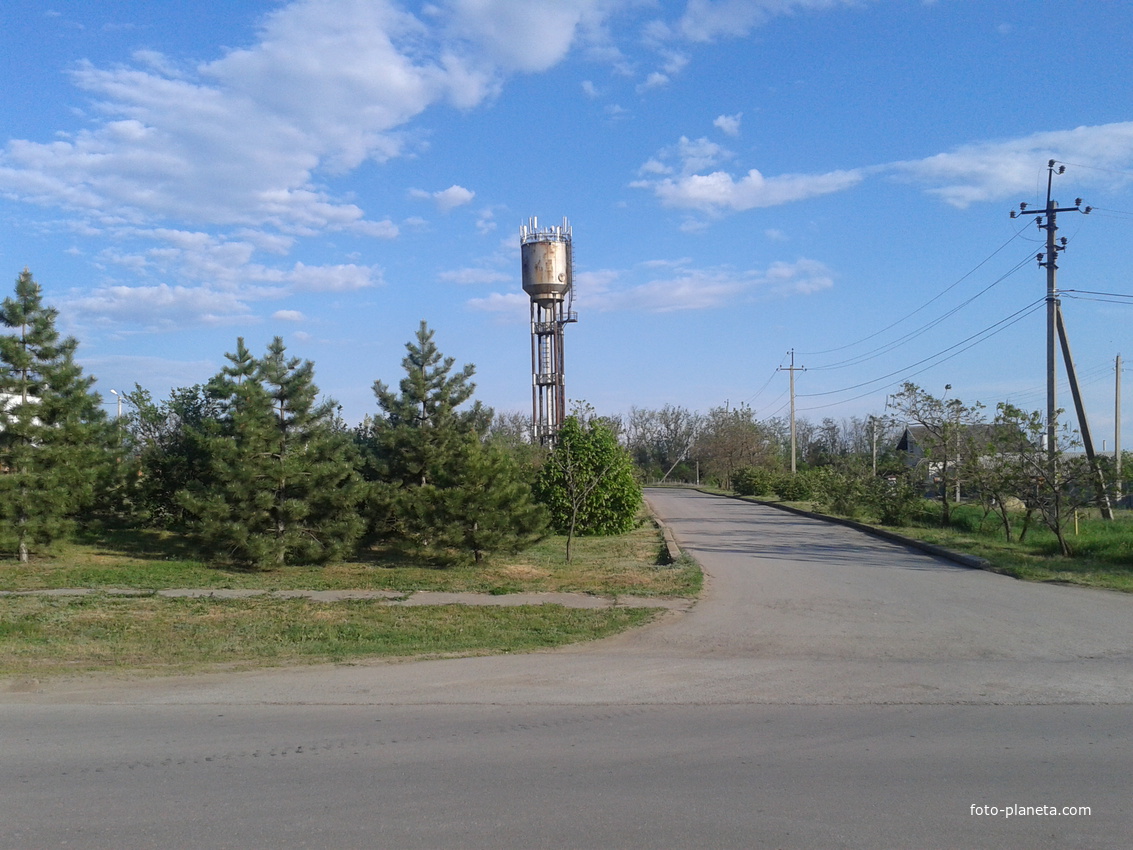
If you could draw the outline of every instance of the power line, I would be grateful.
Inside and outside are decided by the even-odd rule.
[[[832,348],[810,352],[799,352],[800,355],[815,356],[840,351],[857,346],[884,333],[915,315],[942,297],[977,271],[1022,235],[1023,230],[1019,230],[1009,239],[974,267],[931,299],[900,319],[887,326],[852,343]]]
[[[940,324],[967,306],[1032,261],[1032,255],[1029,255],[996,280],[974,295],[936,319],[909,332],[896,340],[871,351],[850,359],[836,363],[823,366],[811,367],[811,371],[823,371],[844,368],[866,362],[895,349],[904,343],[918,336],[924,332]]]
[[[1129,211],[1112,209],[1099,207],[1093,207],[1093,212],[1100,212],[1106,214],[1102,217],[1120,218],[1127,217],[1133,217],[1133,212]]]
[[[837,390],[803,394],[799,396],[808,398],[825,396],[852,391],[856,389],[881,383],[897,375],[904,375],[903,380],[916,376],[934,367],[995,336],[1038,310],[1044,303],[1046,299],[1038,299],[1020,310],[949,347],[912,364],[874,379]],[[822,405],[816,405],[801,409],[805,411],[835,406],[859,399],[876,392],[876,388],[859,395]],[[909,370],[923,365],[924,368],[905,374]]]
[[[1062,290],[1059,294],[1064,297],[1070,298],[1076,300],[1128,305],[1133,305],[1133,295],[1114,293],[1091,292],[1083,290]]]
[[[1125,169],[1108,168],[1100,166],[1083,164],[1057,160],[1053,160],[1050,162],[1065,165],[1069,165],[1078,168],[1115,174],[1119,174],[1127,176],[1133,177],[1133,171]]]
[[[779,370],[773,370],[766,382],[753,394],[745,399],[744,399],[742,403],[749,403],[754,401],[759,395],[763,393],[775,378]]]

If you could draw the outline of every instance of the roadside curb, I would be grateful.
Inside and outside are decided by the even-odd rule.
[[[38,590],[0,591],[0,597],[76,597],[99,595],[126,598],[184,598],[225,600],[258,598],[281,599],[303,599],[326,603],[360,601],[372,601],[392,607],[413,607],[431,605],[505,606],[554,605],[577,609],[652,608],[671,610],[688,610],[695,600],[682,597],[645,597],[628,595],[602,596],[580,593],[556,592],[533,592],[502,594],[433,591],[343,590],[278,590],[207,588],[171,588],[156,590],[121,588],[64,588]]]
[[[668,563],[674,563],[681,557],[683,553],[671,528],[660,519],[654,507],[650,502],[647,496],[642,496],[648,508],[652,519],[661,532],[668,559]]]

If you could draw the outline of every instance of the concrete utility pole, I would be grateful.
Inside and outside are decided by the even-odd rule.
[[[793,476],[796,472],[796,428],[795,405],[795,392],[794,373],[797,371],[805,371],[805,367],[796,367],[794,357],[794,349],[790,349],[789,354],[791,359],[791,363],[790,367],[778,367],[776,371],[788,371],[790,375],[790,439],[791,461],[791,472]]]
[[[1081,208],[1082,198],[1076,198],[1074,207],[1059,207],[1052,197],[1053,175],[1066,173],[1064,164],[1055,168],[1056,160],[1048,160],[1048,180],[1045,210],[1026,211],[1026,204],[1020,204],[1019,214],[1046,215],[1046,219],[1037,218],[1038,227],[1047,231],[1046,252],[1037,254],[1039,265],[1047,269],[1047,446],[1051,477],[1057,477],[1057,400],[1056,395],[1057,343],[1061,344],[1077,414],[1084,448],[1097,481],[1100,507],[1104,518],[1114,519],[1101,468],[1096,457],[1061,310],[1057,287],[1057,254],[1067,246],[1067,238],[1056,239],[1057,225],[1057,213],[1076,211],[1088,215],[1093,207]],[[1018,214],[1013,210],[1010,217],[1015,218]]]
[[[1121,355],[1117,354],[1115,362],[1115,435],[1114,439],[1115,459],[1115,496],[1119,502],[1122,497],[1122,468],[1121,445],[1121,384],[1122,362]]]
[[[1081,438],[1085,452],[1095,477],[1098,490],[1098,502],[1104,519],[1110,520],[1114,519],[1102,469],[1096,454],[1072,355],[1062,313],[1060,306],[1056,311],[1057,329],[1067,369],[1069,383],[1079,422]]]
[[[1056,239],[1057,227],[1057,213],[1074,211],[1090,214],[1092,207],[1081,208],[1082,199],[1077,198],[1073,207],[1057,207],[1057,201],[1052,200],[1052,187],[1053,175],[1065,173],[1065,165],[1060,165],[1055,169],[1056,161],[1052,159],[1048,163],[1048,179],[1046,205],[1042,210],[1027,210],[1027,203],[1020,203],[1018,212],[1012,210],[1010,214],[1012,218],[1022,215],[1047,216],[1037,218],[1038,228],[1047,230],[1046,251],[1037,255],[1039,265],[1046,268],[1047,293],[1046,297],[1047,313],[1046,367],[1047,389],[1047,446],[1048,456],[1053,465],[1057,454],[1056,430],[1057,426],[1057,316],[1060,305],[1057,288],[1057,253],[1065,248],[1067,240],[1063,237],[1060,241]]]

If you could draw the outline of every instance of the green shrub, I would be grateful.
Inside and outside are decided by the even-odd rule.
[[[926,503],[919,489],[911,484],[907,478],[871,478],[867,488],[870,506],[882,524],[893,526],[906,526],[924,517]]]
[[[787,474],[778,476],[775,482],[775,491],[784,501],[801,501],[813,499],[822,491],[822,474],[817,471],[803,471],[793,475]]]
[[[855,517],[861,514],[869,502],[865,480],[856,475],[830,470],[822,478],[821,490],[814,493],[813,498],[824,510],[847,517]]]
[[[732,477],[733,492],[743,496],[769,496],[776,490],[775,486],[776,476],[769,470],[756,467],[744,467],[735,472]]]

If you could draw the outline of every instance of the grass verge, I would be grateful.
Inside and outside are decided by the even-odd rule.
[[[1056,537],[1035,519],[1022,544],[1017,539],[1018,527],[1011,542],[1006,540],[1001,527],[994,518],[983,516],[982,510],[972,505],[961,505],[953,509],[952,525],[948,527],[925,524],[887,526],[863,517],[841,517],[894,532],[900,535],[985,559],[991,571],[1029,581],[1050,582],[1133,592],[1133,512],[1119,511],[1113,521],[1103,521],[1095,511],[1082,513],[1077,529],[1072,522],[1066,531],[1074,553],[1070,558],[1059,554]],[[817,513],[825,513],[809,502],[780,502],[786,505]]]
[[[700,572],[695,566],[663,567],[656,564],[661,537],[652,523],[643,520],[633,531],[617,536],[575,538],[572,564],[564,563],[565,538],[553,536],[515,556],[494,558],[489,564],[440,567],[410,560],[396,553],[376,550],[358,560],[321,566],[290,566],[273,570],[247,571],[212,567],[196,557],[185,538],[165,532],[143,531],[111,533],[96,541],[61,545],[55,557],[35,559],[26,565],[10,562],[0,567],[0,590],[41,590],[66,588],[154,590],[176,588],[284,590],[332,590],[347,589],[505,593],[540,591],[570,591],[601,595],[694,596],[700,591]]]
[[[657,611],[644,609],[570,609],[555,605],[494,607],[449,605],[400,608],[366,602],[317,603],[306,600],[123,599],[97,595],[85,597],[25,597],[5,599],[0,607],[0,676],[30,677],[110,671],[168,674],[218,669],[235,670],[292,664],[348,661],[365,657],[474,655],[529,651],[604,637],[649,621]]]
[[[385,656],[422,657],[520,652],[601,638],[650,621],[658,611],[632,608],[570,609],[559,606],[392,606],[374,601],[321,603],[302,599],[175,599],[144,597],[118,597],[97,593],[83,597],[0,596],[0,676],[32,677],[112,671],[137,671],[148,675],[336,661]],[[632,532],[608,538],[575,538],[573,563],[564,563],[565,539],[553,536],[514,557],[497,559],[486,565],[440,567],[413,562],[393,553],[374,551],[361,560],[322,566],[250,571],[215,568],[195,558],[187,538],[156,532],[107,533],[98,539],[62,545],[53,557],[0,566],[0,590],[47,590],[67,588],[157,590],[175,588],[277,590],[373,590],[505,593],[565,590],[607,596],[696,596],[703,580],[698,566],[688,558],[668,566],[656,563],[662,537],[645,518]]]

